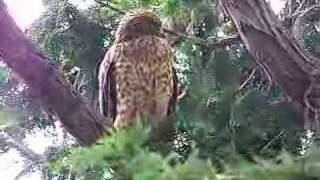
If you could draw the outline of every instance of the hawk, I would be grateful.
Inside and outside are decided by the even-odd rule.
[[[120,22],[115,36],[115,40],[113,44],[107,52],[98,70],[99,92],[99,108],[101,113],[106,117],[112,119],[115,128],[125,127],[131,124],[137,119],[146,120],[152,125],[156,125],[162,122],[170,122],[169,115],[174,111],[177,95],[177,79],[174,67],[174,61],[175,57],[172,49],[162,33],[161,22],[159,18],[151,11],[147,10],[135,10],[127,13]]]

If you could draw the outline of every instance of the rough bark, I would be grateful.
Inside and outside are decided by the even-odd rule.
[[[105,131],[105,127],[111,127],[110,122],[103,122],[102,116],[93,109],[79,93],[72,88],[72,87],[53,66],[48,63],[47,58],[35,49],[30,40],[27,39],[22,32],[16,25],[13,19],[9,15],[5,5],[2,0],[0,0],[0,56],[7,65],[22,78],[24,79],[31,89],[32,97],[40,101],[46,106],[54,111],[60,119],[66,130],[78,140],[80,144],[87,145],[94,143]]]
[[[319,59],[308,54],[301,49],[294,37],[291,30],[283,28],[277,18],[272,11],[268,3],[264,0],[221,0],[220,2],[224,11],[233,21],[236,26],[240,36],[247,49],[253,56],[255,60],[270,76],[273,81],[278,83],[292,99],[305,107],[308,107],[308,112],[316,113],[320,107],[320,94],[316,93],[318,88],[317,85],[319,81]],[[312,123],[320,121],[313,118]],[[306,122],[311,119],[306,118]],[[316,125],[318,129],[320,126]]]

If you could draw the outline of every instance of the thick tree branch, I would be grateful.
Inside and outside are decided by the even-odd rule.
[[[224,9],[234,22],[237,28],[241,38],[248,50],[253,56],[257,62],[257,63],[266,68],[275,82],[282,86],[288,95],[301,104],[303,104],[304,94],[310,83],[308,72],[311,72],[316,65],[315,64],[314,59],[309,59],[294,40],[290,32],[283,31],[278,20],[267,3],[263,0],[254,0],[256,1],[246,0],[239,1],[233,0],[222,0],[221,2]]]
[[[48,64],[48,59],[36,50],[31,43],[17,26],[12,18],[9,14],[2,0],[0,0],[0,56],[8,66],[22,78],[24,79],[31,89],[31,95],[36,99],[42,102],[46,106],[54,111],[60,119],[62,123],[67,130],[72,135],[83,145],[88,145],[93,143],[106,131],[105,127],[112,127],[111,122],[103,120],[102,116],[90,107],[89,103],[77,92],[72,87],[53,66]]]
[[[305,119],[305,128],[310,130],[320,130],[320,76],[320,59],[307,53],[300,47],[291,31],[283,28],[271,9],[268,3],[264,0],[221,0],[221,4],[224,10],[230,17],[236,26],[240,36],[246,47],[253,56],[258,64],[269,72],[273,81],[279,84],[290,98],[304,107]],[[320,135],[320,131],[316,133]]]

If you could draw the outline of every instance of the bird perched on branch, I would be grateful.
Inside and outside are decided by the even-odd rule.
[[[169,44],[164,38],[162,31],[160,19],[151,11],[147,10],[135,10],[127,13],[121,21],[117,29],[115,41],[108,51],[99,67],[99,72],[98,76],[99,84],[99,105],[100,111],[106,118],[111,118],[116,128],[128,126],[137,119],[146,120],[154,126],[162,122],[170,121],[169,115],[174,111],[177,95],[177,80],[174,68],[174,54]]]

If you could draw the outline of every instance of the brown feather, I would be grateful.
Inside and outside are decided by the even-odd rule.
[[[112,73],[113,63],[110,58],[110,52],[107,52],[107,53],[102,63],[100,64],[99,69],[99,109],[102,114],[106,117],[111,119],[114,120],[116,116],[116,103],[117,105],[116,98],[116,93],[115,86],[114,77]]]
[[[168,116],[174,112],[177,99],[177,80],[176,73],[173,67],[174,61],[174,54],[170,46],[166,40],[162,38],[159,25],[159,19],[151,12],[138,11],[133,13],[131,11],[121,22],[116,35],[116,39],[113,45],[108,51],[104,59],[99,68],[99,94],[100,112],[105,116],[113,119],[116,127],[126,126],[138,119],[150,121],[153,125],[168,120]]]

